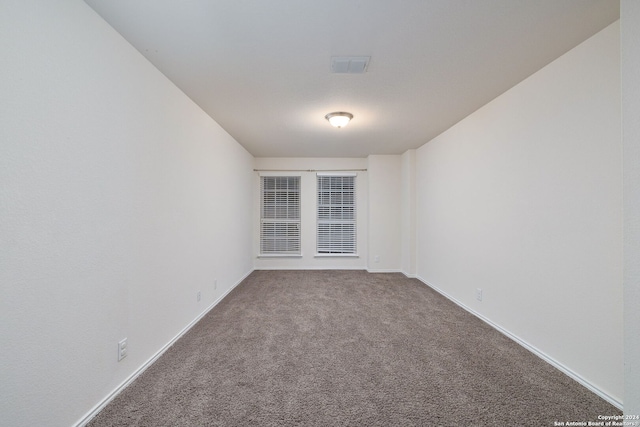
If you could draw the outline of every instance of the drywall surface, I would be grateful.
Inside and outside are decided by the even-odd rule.
[[[396,272],[401,270],[402,237],[401,233],[402,207],[402,159],[400,155],[370,155],[368,159],[369,193],[369,214],[368,227],[369,250],[368,269],[372,272]]]
[[[252,269],[252,156],[142,57],[82,1],[10,0],[0,2],[0,94],[0,317],[0,397],[0,424],[14,426],[68,426],[78,422],[227,290]],[[128,357],[117,362],[117,342],[127,337]]]
[[[415,277],[416,273],[416,150],[409,150],[401,156],[401,184],[401,216],[401,269],[404,274],[410,277]]]
[[[367,159],[363,158],[256,158],[254,165],[259,171],[254,172],[253,181],[253,231],[254,239],[252,253],[255,269],[366,269],[368,242],[367,238],[368,202],[368,184]],[[316,256],[317,193],[317,171],[332,171],[335,170],[356,172],[357,248],[358,256]],[[260,255],[260,173],[264,174],[285,176],[292,175],[301,177],[301,256],[277,257]]]
[[[640,3],[636,0],[622,0],[621,5],[621,56],[622,122],[624,193],[624,336],[625,360],[625,397],[624,412],[628,415],[640,415],[640,78]]]
[[[623,397],[622,248],[622,185],[620,115],[619,23],[616,22],[547,66],[417,150],[416,166],[417,216],[417,272],[419,277],[553,359],[619,403]],[[483,289],[482,302],[476,299],[476,288]]]

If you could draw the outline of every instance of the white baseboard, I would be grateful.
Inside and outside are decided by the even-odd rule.
[[[366,267],[352,266],[297,266],[293,267],[289,266],[279,266],[269,267],[262,266],[253,268],[256,272],[261,270],[268,271],[278,270],[287,271],[322,270],[366,270]]]
[[[539,357],[582,385],[600,397],[621,410],[623,409],[623,403],[594,385],[572,370],[529,343],[472,309],[453,297],[419,276],[416,276],[417,279],[457,305],[486,323],[504,335]]]
[[[372,273],[401,273],[402,271],[398,269],[367,269],[367,272]]]
[[[212,309],[221,301],[236,287],[255,270],[252,269],[247,273],[225,292],[221,295],[199,315],[186,326],[174,337],[157,352],[143,364],[124,381],[119,385],[100,402],[95,406],[76,423],[73,427],[83,427],[87,424],[122,391],[138,377],[149,367],[180,338],[186,333]]]

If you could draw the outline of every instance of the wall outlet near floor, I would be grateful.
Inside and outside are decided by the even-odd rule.
[[[127,338],[122,339],[118,344],[118,361],[120,361],[127,356],[128,352],[128,345]]]
[[[374,262],[377,263],[379,263],[380,258],[379,255],[376,255],[374,258]]]
[[[197,293],[197,301],[199,302],[201,299],[201,293],[199,290]]]
[[[477,288],[476,291],[476,298],[478,301],[482,301],[482,294],[483,292],[481,288]]]

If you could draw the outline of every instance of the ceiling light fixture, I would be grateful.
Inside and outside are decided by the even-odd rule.
[[[339,128],[346,126],[353,117],[352,113],[344,112],[334,112],[326,115],[325,118],[329,121],[332,126]]]

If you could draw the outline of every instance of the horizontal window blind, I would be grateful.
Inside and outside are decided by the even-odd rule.
[[[260,254],[300,254],[300,176],[261,176],[261,217],[260,240]]]
[[[356,254],[356,200],[355,175],[342,176],[325,174],[318,174],[317,179],[318,188],[317,221],[317,254]]]

